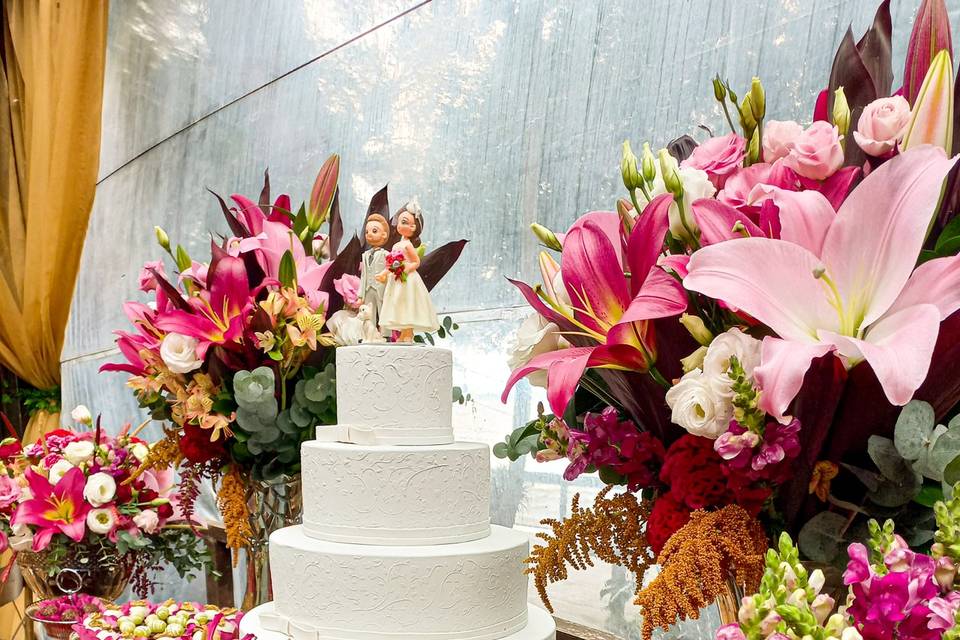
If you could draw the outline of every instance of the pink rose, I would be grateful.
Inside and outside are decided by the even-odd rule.
[[[861,114],[857,125],[857,129],[853,134],[856,143],[868,154],[872,156],[882,156],[893,150],[902,137],[909,123],[911,115],[909,103],[903,96],[897,95],[892,97],[877,99],[866,106]]]
[[[355,309],[360,305],[361,301],[359,297],[359,291],[360,281],[359,277],[348,274],[345,274],[344,276],[333,281],[335,290],[342,296],[344,302],[347,306]]]
[[[149,261],[145,263],[139,274],[139,287],[141,291],[147,292],[155,290],[158,286],[156,277],[151,269],[155,270],[160,276],[165,277],[163,261]]]
[[[779,159],[786,157],[789,153],[790,147],[803,132],[803,128],[796,121],[778,121],[772,120],[765,123],[763,129],[763,158],[765,162],[772,163]]]
[[[810,126],[793,142],[789,146],[789,153],[785,160],[788,166],[801,176],[814,180],[823,180],[831,176],[844,164],[844,154],[840,142],[840,137],[837,127],[825,121],[817,121]]]
[[[147,534],[154,534],[157,530],[159,523],[159,518],[157,512],[151,509],[142,511],[133,518],[134,524]]]
[[[17,501],[21,495],[21,488],[17,482],[11,478],[5,475],[0,475],[0,509],[4,509]]]
[[[729,176],[742,166],[746,148],[746,139],[736,134],[732,133],[725,136],[711,138],[695,148],[690,156],[682,162],[681,166],[705,171],[711,181],[717,189],[721,189]]]
[[[749,214],[756,210],[758,203],[752,195],[757,185],[767,185],[788,190],[797,190],[796,174],[780,161],[771,164],[765,163],[758,163],[738,171],[727,179],[724,188],[717,195],[718,200],[733,207]]]

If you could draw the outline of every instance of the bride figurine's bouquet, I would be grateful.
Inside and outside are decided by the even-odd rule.
[[[858,42],[847,32],[808,123],[773,119],[759,78],[740,95],[720,77],[712,83],[717,113],[730,129],[698,142],[687,135],[655,153],[647,143],[639,157],[624,143],[621,173],[628,197],[617,202],[616,211],[586,213],[561,234],[533,225],[546,250],[540,254],[541,283],[512,282],[535,312],[521,327],[504,396],[523,377],[545,386],[549,409],[494,448],[499,456],[567,460],[565,479],[596,472],[607,483],[626,486],[629,497],[602,495],[592,509],[577,509],[567,522],[555,522],[530,562],[540,588],[586,563],[579,543],[635,570],[645,619],[665,623],[696,612],[724,591],[725,573],[747,567],[748,586],[756,589],[762,553],[744,552],[753,545],[711,547],[700,512],[725,513],[716,526],[741,518],[761,523],[767,532],[790,531],[807,559],[840,562],[841,542],[861,538],[871,516],[891,517],[910,544],[925,545],[934,533],[932,505],[960,478],[960,420],[954,418],[960,394],[955,362],[960,350],[960,183],[956,161],[954,83],[949,21],[942,0],[925,1],[913,30],[901,89],[892,86],[890,4],[882,2],[873,25]],[[697,558],[713,561],[692,572],[662,568],[661,577],[643,589],[643,568],[657,562],[683,566]],[[748,530],[717,538],[753,540]],[[698,594],[679,604],[670,593]]]

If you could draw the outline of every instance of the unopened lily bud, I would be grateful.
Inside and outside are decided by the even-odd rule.
[[[750,95],[749,94],[744,97],[740,107],[740,119],[741,125],[746,133],[749,135],[757,128],[757,120],[754,113]]]
[[[629,141],[625,140],[622,146],[621,172],[623,183],[627,190],[632,191],[642,186],[642,179],[638,169],[638,160],[636,156],[632,151]]]
[[[659,151],[659,161],[661,173],[665,188],[676,197],[682,197],[684,192],[682,182],[677,172],[677,165],[676,161],[665,148]]]
[[[641,166],[642,176],[647,183],[652,183],[656,177],[656,159],[650,148],[649,143],[644,143],[642,155]]]
[[[169,252],[171,249],[170,241],[168,236],[166,232],[159,226],[154,227],[156,238],[160,246],[165,250]]]
[[[717,74],[713,80],[713,87],[716,100],[722,103],[725,101],[727,93],[723,83]]]
[[[628,201],[622,198],[617,201],[616,206],[617,212],[623,226],[627,233],[628,234],[632,232],[635,222],[632,204]]]
[[[849,130],[851,113],[842,85],[834,93],[834,100],[832,114],[832,118],[833,124],[837,126],[840,136],[846,136]]]
[[[765,117],[765,93],[759,78],[753,76],[750,92],[750,103],[753,115],[758,123]]]
[[[534,222],[530,227],[532,232],[543,245],[550,249],[558,251],[562,250],[562,246],[554,232],[544,226]]]
[[[714,337],[712,333],[706,326],[703,320],[698,316],[685,313],[680,316],[679,321],[695,340],[702,346],[709,346]]]

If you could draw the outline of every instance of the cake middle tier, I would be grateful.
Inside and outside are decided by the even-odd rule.
[[[337,542],[382,545],[419,545],[457,543],[482,538],[489,534],[490,470],[489,447],[484,444],[463,442],[445,445],[416,446],[362,445],[334,442],[310,441],[302,445],[303,529],[310,537]]]
[[[263,621],[266,630],[282,632],[297,639],[398,640],[492,640],[506,637],[523,629],[527,623],[527,577],[523,570],[529,547],[527,533],[495,526],[487,538],[459,544],[423,546],[368,546],[321,541],[306,536],[299,525],[274,532],[270,538],[270,558],[275,610]]]

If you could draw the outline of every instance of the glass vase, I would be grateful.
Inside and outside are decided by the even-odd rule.
[[[302,494],[300,473],[292,476],[283,476],[271,481],[250,481],[247,492],[247,500],[252,536],[252,543],[246,550],[246,584],[242,607],[245,612],[272,599],[272,590],[269,561],[269,537],[276,530],[302,523]]]
[[[24,582],[39,599],[48,599],[79,592],[113,602],[124,592],[130,580],[133,568],[133,554],[119,554],[115,548],[70,544],[65,551],[50,548],[39,552],[26,550],[18,552],[17,560]]]

